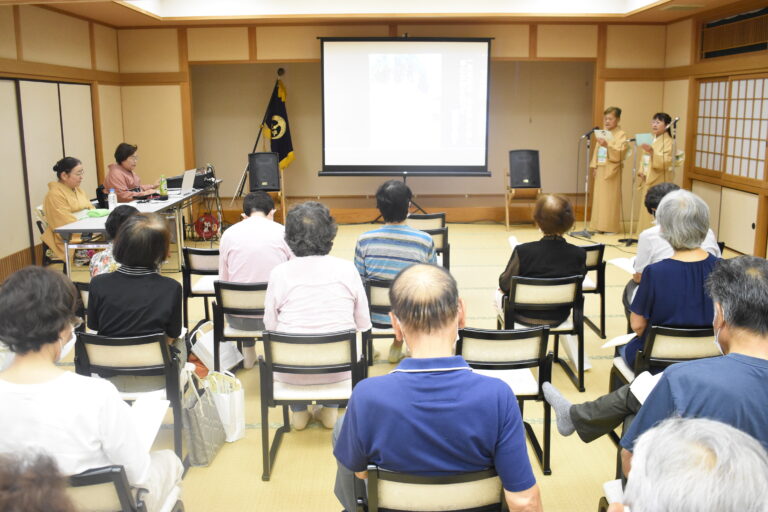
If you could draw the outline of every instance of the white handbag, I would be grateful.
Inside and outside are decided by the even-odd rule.
[[[192,345],[192,351],[208,369],[214,370],[214,347],[213,324],[210,320],[199,325],[192,333],[190,337],[190,341]],[[231,341],[220,343],[220,368],[228,370],[234,367],[243,360],[243,356],[237,348],[236,342]]]
[[[213,398],[226,434],[226,442],[233,442],[245,437],[245,416],[244,391],[241,382],[231,372],[225,371],[223,372],[210,372],[205,379],[207,387]]]

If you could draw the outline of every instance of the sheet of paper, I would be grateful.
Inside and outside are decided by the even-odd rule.
[[[615,258],[607,261],[607,263],[611,264],[632,275],[635,273],[634,266],[635,257],[629,258],[621,257],[619,258]]]
[[[512,250],[514,250],[516,246],[520,244],[516,236],[513,235],[508,238],[508,242]]]
[[[169,401],[156,398],[147,398],[143,397],[134,401],[131,410],[134,417],[134,422],[138,430],[137,436],[140,446],[148,453],[151,449],[169,406]]]
[[[604,343],[601,348],[611,348],[624,345],[628,343],[637,336],[635,333],[631,333],[627,334],[624,334],[611,339]]]
[[[653,135],[650,133],[638,133],[635,137],[637,146],[641,146],[644,144],[652,145],[653,141]]]
[[[611,132],[607,130],[595,130],[594,133],[596,138],[601,139],[603,139],[609,142],[613,140],[613,137]]]
[[[638,400],[641,404],[644,403],[647,398],[659,381],[663,374],[661,373],[654,375],[646,371],[637,376],[630,385],[630,389],[632,393]]]

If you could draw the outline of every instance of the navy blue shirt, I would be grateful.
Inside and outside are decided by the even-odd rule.
[[[712,419],[728,424],[753,436],[768,450],[768,366],[768,360],[733,353],[723,357],[709,358],[675,364],[666,369],[661,379],[646,400],[635,419],[620,442],[625,449],[632,451],[637,438],[662,420],[675,416]]]
[[[718,260],[715,256],[709,255],[706,259],[695,262],[684,262],[672,259],[666,259],[647,266],[643,271],[641,282],[631,306],[631,311],[648,319],[648,325],[643,335],[632,340],[620,352],[630,368],[634,367],[637,352],[644,346],[645,336],[649,331],[650,326],[655,325],[673,327],[711,327],[714,311],[712,301],[705,293],[704,283]]]
[[[385,469],[412,474],[439,475],[479,471],[494,466],[505,489],[512,492],[527,490],[536,483],[528,457],[520,411],[515,397],[509,386],[501,380],[473,373],[462,356],[439,358],[405,358],[394,371],[387,375],[365,379],[358,384],[353,391],[334,452],[340,463],[354,472],[366,471],[368,464],[375,464]]]

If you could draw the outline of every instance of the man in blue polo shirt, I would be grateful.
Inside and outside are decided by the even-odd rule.
[[[395,279],[390,290],[392,309],[391,320],[397,338],[407,343],[412,355],[389,374],[364,380],[357,385],[350,400],[346,414],[335,430],[335,455],[339,464],[335,492],[347,511],[355,510],[355,477],[365,479],[367,464],[375,464],[390,470],[412,474],[435,475],[472,472],[494,467],[502,482],[510,511],[541,511],[540,496],[527,454],[523,425],[517,401],[509,386],[500,380],[475,374],[462,357],[453,355],[457,331],[464,323],[464,305],[459,297],[456,282],[446,270],[436,266],[419,264],[402,271]]]
[[[382,227],[362,234],[357,241],[354,260],[356,268],[363,279],[392,280],[403,269],[416,263],[436,264],[437,259],[433,240],[430,235],[405,224],[412,196],[410,188],[401,181],[389,180],[379,187],[376,194],[377,207],[386,224]],[[390,348],[388,359],[393,364],[398,362],[402,357],[402,341],[395,340]],[[371,319],[374,324],[391,325],[387,315],[374,313]]]
[[[643,433],[664,419],[675,416],[708,418],[728,424],[753,436],[768,450],[768,321],[768,263],[765,259],[747,256],[720,260],[709,276],[707,290],[714,303],[715,314],[713,325],[716,335],[715,342],[725,355],[721,357],[697,360],[673,365],[665,371],[662,378],[648,397],[621,442],[624,471],[627,475],[631,467],[632,452],[636,439]]]

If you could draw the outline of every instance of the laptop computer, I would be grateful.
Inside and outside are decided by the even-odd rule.
[[[186,195],[190,193],[194,190],[194,184],[196,173],[196,169],[192,169],[184,172],[184,173],[180,189],[169,189],[169,195]]]

